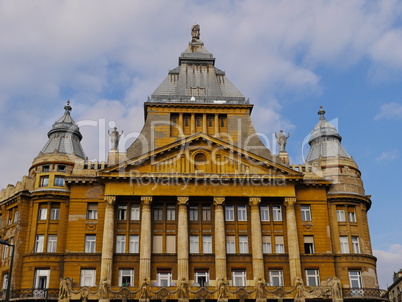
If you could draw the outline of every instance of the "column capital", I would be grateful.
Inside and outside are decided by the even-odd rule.
[[[214,197],[214,205],[223,205],[225,200],[225,197]]]
[[[296,198],[294,197],[288,197],[284,199],[284,204],[286,207],[289,206],[294,206],[294,205],[296,202]]]
[[[259,197],[250,197],[249,200],[249,205],[252,206],[259,206],[260,202],[261,202],[261,198]]]
[[[190,197],[184,196],[180,196],[176,199],[178,200],[178,205],[187,205],[189,198]]]
[[[114,206],[114,205],[116,201],[116,196],[104,196],[104,199],[107,205]]]
[[[153,196],[142,196],[141,199],[142,205],[147,205],[148,207],[151,203],[153,198],[151,197]]]

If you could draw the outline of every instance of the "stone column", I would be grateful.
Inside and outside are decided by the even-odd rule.
[[[189,241],[187,209],[187,205],[189,198],[187,197],[178,197],[178,242],[177,246],[178,252],[177,250],[178,262],[178,281],[183,279],[188,280],[189,276]]]
[[[190,125],[191,127],[191,135],[195,134],[196,130],[196,126],[195,115],[193,112],[191,115]]]
[[[218,114],[215,114],[214,119],[215,136],[218,136],[219,132],[219,118]]]
[[[101,265],[100,284],[111,285],[112,273],[113,252],[114,234],[114,207],[116,200],[116,196],[105,196],[105,213],[103,234],[102,247]],[[101,297],[103,301],[108,301],[107,296],[107,292],[103,292]]]
[[[261,201],[261,198],[253,197],[249,199],[249,203],[251,210],[251,230],[252,250],[253,274],[254,280],[259,279],[264,279],[264,266],[262,246],[262,234],[260,214],[260,210],[259,205]]]
[[[227,278],[226,255],[226,241],[225,226],[224,211],[224,207],[223,209],[225,198],[223,197],[214,197],[215,215],[215,259],[216,273],[216,277],[219,281],[222,278]]]
[[[203,114],[202,119],[202,121],[203,133],[207,134],[207,114]]]
[[[292,286],[296,286],[296,277],[302,278],[301,271],[301,267],[299,247],[297,227],[296,220],[294,205],[296,202],[296,198],[292,197],[293,198],[285,198],[284,203],[286,210],[287,233],[288,241],[288,247],[289,261],[291,282]]]
[[[152,240],[151,225],[151,207],[152,197],[148,196],[144,196],[140,198],[142,203],[141,210],[141,221],[140,244],[140,273],[139,271],[140,280],[149,279],[151,278],[151,244]]]
[[[178,129],[179,131],[178,134],[179,132],[178,136],[180,137],[184,137],[184,126],[183,117],[183,113],[179,113],[179,122],[178,127],[179,125]]]

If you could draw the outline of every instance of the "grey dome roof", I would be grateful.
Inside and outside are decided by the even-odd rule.
[[[339,134],[335,127],[324,118],[325,110],[323,110],[321,106],[318,112],[319,116],[319,121],[313,129],[310,136],[309,143],[311,147],[307,156],[306,161],[311,162],[320,158],[321,157],[333,157],[338,156],[342,157],[351,158],[351,156],[349,155],[341,144],[342,137]]]
[[[70,114],[72,108],[69,101],[67,101],[67,105],[64,107],[65,111],[64,115],[58,120],[54,123],[52,129],[48,133],[49,140],[43,148],[41,152],[43,154],[48,154],[56,152],[65,154],[74,155],[85,159],[85,154],[82,147],[80,143],[82,136],[79,130],[78,126],[72,118]]]

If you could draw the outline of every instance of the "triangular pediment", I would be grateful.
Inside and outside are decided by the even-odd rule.
[[[274,177],[278,175],[294,178],[302,178],[302,174],[281,164],[280,162],[274,162],[232,145],[219,139],[203,133],[199,133],[154,150],[125,162],[100,171],[100,176],[107,176],[112,177],[115,175],[121,177],[127,176],[133,173],[158,175],[163,174],[176,175],[181,178],[184,175],[222,174],[233,175],[265,175]]]

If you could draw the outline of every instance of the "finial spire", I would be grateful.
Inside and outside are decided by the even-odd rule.
[[[66,114],[70,114],[70,112],[72,109],[71,105],[70,107],[70,102],[71,101],[67,100],[67,105],[64,107],[65,111]]]
[[[320,120],[325,120],[325,116],[324,116],[326,112],[327,111],[323,110],[323,106],[320,106],[320,108],[318,112],[318,115],[320,115]]]

